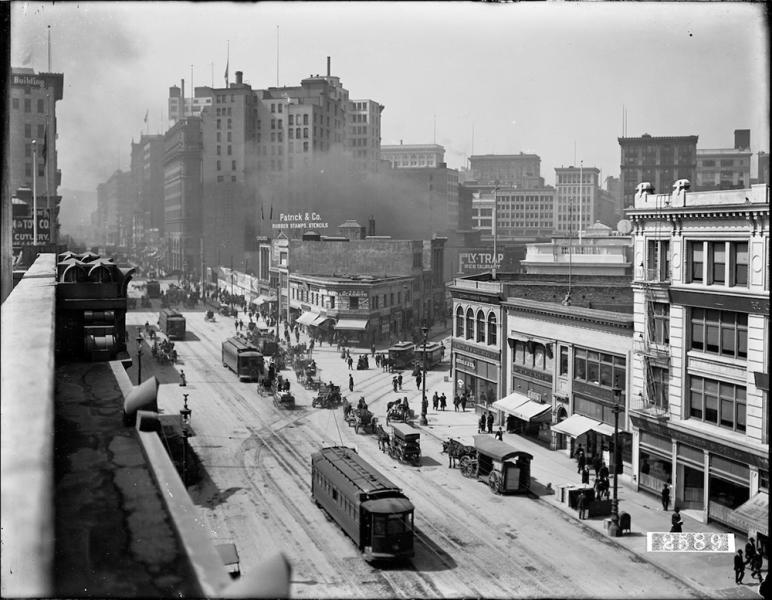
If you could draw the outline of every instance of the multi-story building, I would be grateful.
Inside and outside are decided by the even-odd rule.
[[[640,137],[618,138],[621,150],[621,181],[624,207],[632,206],[637,185],[642,182],[651,183],[658,191],[669,191],[676,180],[687,179],[691,182],[696,181],[697,162],[696,151],[698,136],[653,137],[647,133]]]
[[[7,187],[11,195],[29,202],[29,215],[32,216],[32,191],[34,187],[38,211],[51,211],[52,235],[46,235],[49,243],[57,239],[59,204],[62,198],[56,193],[62,177],[58,168],[56,102],[63,99],[63,73],[36,73],[33,69],[13,67],[11,71],[10,83],[8,164]],[[33,163],[37,155],[37,166]]]
[[[540,174],[540,157],[535,154],[526,154],[522,153],[511,155],[504,155],[492,154],[471,156],[469,160],[473,179],[478,185],[493,185],[505,187],[526,188],[544,188],[544,181]]]
[[[381,114],[385,107],[377,102],[366,99],[350,100],[346,114],[346,131],[345,144],[349,155],[358,171],[372,173],[378,172],[381,158],[380,154],[381,140]]]
[[[491,241],[493,237],[493,220],[495,217],[497,242],[532,240],[548,237],[556,230],[556,190],[549,186],[540,188],[520,189],[508,186],[473,193],[471,205],[471,229],[481,231],[481,239]]]
[[[391,167],[395,169],[410,169],[439,167],[445,163],[444,157],[445,149],[442,145],[434,144],[404,144],[400,141],[400,145],[381,145],[380,150],[382,159],[387,160],[391,163]]]
[[[735,140],[734,148],[724,149],[697,149],[697,173],[695,191],[705,191],[723,189],[734,189],[747,188],[750,184],[751,159],[752,155],[750,148],[750,130],[734,130]]]
[[[164,135],[147,135],[143,134],[136,144],[132,139],[131,148],[130,168],[133,190],[135,197],[135,213],[139,218],[141,233],[134,241],[136,246],[145,244],[144,235],[144,230],[157,229],[163,234],[164,228],[164,176],[163,169]]]
[[[616,209],[613,199],[601,195],[599,184],[600,170],[594,167],[587,168],[570,166],[555,168],[555,231],[564,234],[580,232],[595,223],[600,222],[606,225],[615,225],[614,217],[616,213]]]
[[[756,183],[763,183],[770,184],[769,171],[769,154],[763,151],[758,151],[757,168],[757,174]]]
[[[682,186],[670,194],[637,193],[634,207],[626,211],[633,224],[636,269],[633,283],[635,304],[635,357],[631,365],[631,417],[633,428],[633,477],[640,488],[657,493],[665,482],[672,482],[675,503],[703,520],[715,520],[744,531],[768,536],[769,448],[768,366],[769,360],[769,187],[763,184],[740,190],[691,193]]]
[[[194,95],[191,99],[184,96],[184,80],[180,87],[174,86],[169,87],[168,110],[168,117],[170,126],[174,125],[178,120],[189,117],[200,117],[204,108],[212,105],[213,99],[212,88],[207,86],[194,87]]]
[[[166,261],[170,270],[193,275],[194,280],[200,279],[202,272],[202,245],[203,241],[201,167],[202,158],[201,121],[200,117],[188,117],[177,121],[165,134],[163,166],[164,178],[164,193],[163,198],[165,245],[167,253]]]
[[[100,233],[99,245],[103,248],[128,248],[131,242],[133,227],[133,217],[136,200],[132,184],[131,174],[117,169],[106,182],[97,185],[97,199],[96,224]]]

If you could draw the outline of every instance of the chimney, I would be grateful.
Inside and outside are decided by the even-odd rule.
[[[739,150],[750,149],[750,133],[751,133],[749,129],[739,129],[734,131],[735,142],[734,147]]]
[[[329,77],[331,74],[331,59],[328,55],[327,60],[327,76]]]
[[[236,83],[237,85],[241,85],[242,84],[243,72],[241,71],[237,71],[235,72],[236,78]]]
[[[179,118],[184,119],[186,115],[185,112],[185,88],[184,79],[181,79],[181,94],[180,113]]]

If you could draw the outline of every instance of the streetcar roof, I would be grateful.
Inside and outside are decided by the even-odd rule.
[[[394,497],[367,500],[360,505],[371,513],[400,513],[409,512],[414,510],[414,505],[406,498]]]
[[[312,456],[312,460],[316,463],[318,461],[333,469],[347,480],[361,492],[370,493],[386,489],[398,491],[400,488],[392,482],[366,461],[358,455],[354,449],[340,446],[323,448]]]
[[[496,460],[503,461],[511,458],[523,456],[532,460],[533,456],[529,453],[518,450],[512,446],[504,442],[497,440],[489,435],[475,435],[474,437],[476,450],[480,453],[490,456]]]

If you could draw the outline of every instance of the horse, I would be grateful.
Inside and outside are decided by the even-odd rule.
[[[376,430],[376,434],[379,448],[382,452],[386,452],[388,450],[390,438],[389,434],[386,432],[380,424],[378,424]]]

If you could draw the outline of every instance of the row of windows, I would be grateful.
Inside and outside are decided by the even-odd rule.
[[[236,170],[237,168],[237,161],[233,159],[231,166],[231,170]],[[221,164],[221,160],[217,160],[216,163],[216,168],[218,171],[222,170]]]
[[[338,492],[337,488],[333,486],[318,470],[315,478],[316,480],[315,487],[323,491],[329,497],[339,504],[340,508],[356,521],[360,520],[357,507],[344,496]]]
[[[487,321],[483,310],[478,310],[476,319],[472,308],[468,308],[464,318],[464,309],[459,306],[456,312],[456,327],[455,336],[461,338],[473,340],[479,343],[485,343],[488,345],[496,345],[497,338],[496,315],[492,312],[488,313]],[[487,323],[487,342],[486,339],[486,321]]]
[[[690,418],[693,418],[739,432],[746,432],[746,391],[745,387],[698,376],[690,375],[689,380],[688,413]]]
[[[609,389],[613,389],[615,385],[621,388],[625,387],[626,379],[625,375],[626,369],[626,358],[580,348],[576,348],[574,352],[574,379],[602,386]]]
[[[527,368],[551,373],[553,368],[554,361],[551,346],[548,347],[541,343],[530,341],[510,340],[513,352],[512,364],[523,366]]]
[[[688,266],[688,277],[687,282],[709,285],[748,286],[748,275],[749,255],[747,242],[723,241],[689,241],[687,246]]]
[[[690,348],[708,353],[734,358],[747,359],[747,314],[726,311],[692,308],[690,323]]]
[[[24,102],[24,112],[28,113],[32,112],[32,104],[31,99],[25,97]],[[37,99],[37,112],[41,114],[45,112],[45,103],[44,99]],[[20,98],[12,98],[12,109],[16,110],[20,109]]]

